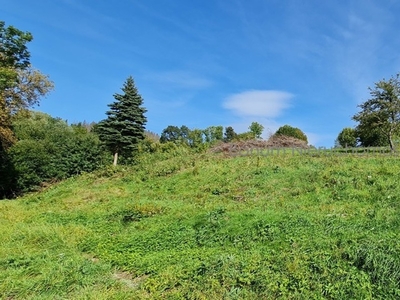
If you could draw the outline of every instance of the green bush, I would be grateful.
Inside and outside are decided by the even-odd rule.
[[[291,137],[299,139],[304,141],[308,143],[308,140],[306,135],[298,128],[293,127],[289,125],[283,125],[285,126],[281,126],[276,132],[275,135],[282,135]]]
[[[251,140],[255,138],[253,133],[251,132],[243,132],[245,133],[241,133],[236,135],[234,140],[243,141]]]
[[[347,148],[348,147],[356,147],[357,143],[356,131],[352,128],[344,128],[339,134],[337,140],[341,147]]]
[[[17,191],[28,191],[36,188],[45,182],[49,182],[67,178],[74,175],[95,170],[102,165],[105,152],[102,150],[100,142],[97,136],[78,126],[70,126],[65,122],[59,119],[53,118],[46,114],[32,111],[28,117],[17,117],[14,123],[14,131],[18,141],[8,151],[10,162],[15,170],[15,179]]]

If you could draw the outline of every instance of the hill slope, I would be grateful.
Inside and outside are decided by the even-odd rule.
[[[0,299],[147,299],[285,299],[289,298],[366,299],[378,298],[393,299],[400,297],[400,246],[399,242],[400,222],[400,188],[397,182],[400,171],[399,159],[395,157],[357,157],[343,156],[321,157],[283,155],[277,156],[224,158],[214,155],[193,155],[185,154],[166,159],[144,157],[138,166],[124,169],[107,170],[70,179],[39,193],[26,196],[14,201],[0,201]]]

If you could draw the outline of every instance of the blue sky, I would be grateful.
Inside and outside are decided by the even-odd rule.
[[[121,88],[127,77],[132,76],[148,110],[147,129],[159,134],[169,125],[185,126],[202,129],[214,125],[233,126],[236,132],[245,132],[254,120],[265,126],[264,137],[286,124],[303,129],[312,145],[331,147],[342,128],[355,126],[351,118],[358,110],[357,105],[369,98],[369,88],[376,82],[399,73],[400,65],[400,0],[240,0],[120,0],[116,1],[86,0],[0,0],[0,19],[24,31],[31,31],[35,40],[29,44],[32,65],[50,77],[55,84],[55,90],[42,101],[37,109],[66,120],[70,123],[85,121],[90,122],[104,119],[108,104],[114,101],[113,94],[121,92]]]

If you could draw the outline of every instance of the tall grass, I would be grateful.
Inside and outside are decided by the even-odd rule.
[[[218,155],[176,153],[172,154],[143,155],[135,166],[107,169],[67,180],[40,193],[31,194],[19,199],[0,202],[0,296],[6,299],[314,299],[398,299],[400,292],[399,199],[400,191],[397,182],[400,171],[399,159],[395,157],[312,156],[290,155],[225,158]]]

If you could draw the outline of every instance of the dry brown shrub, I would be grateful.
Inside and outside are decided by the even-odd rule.
[[[219,153],[232,154],[248,150],[255,149],[281,148],[295,148],[308,149],[309,147],[305,141],[297,139],[292,137],[284,136],[272,136],[267,140],[255,140],[239,141],[235,141],[228,143],[220,143],[210,148],[210,152]]]

